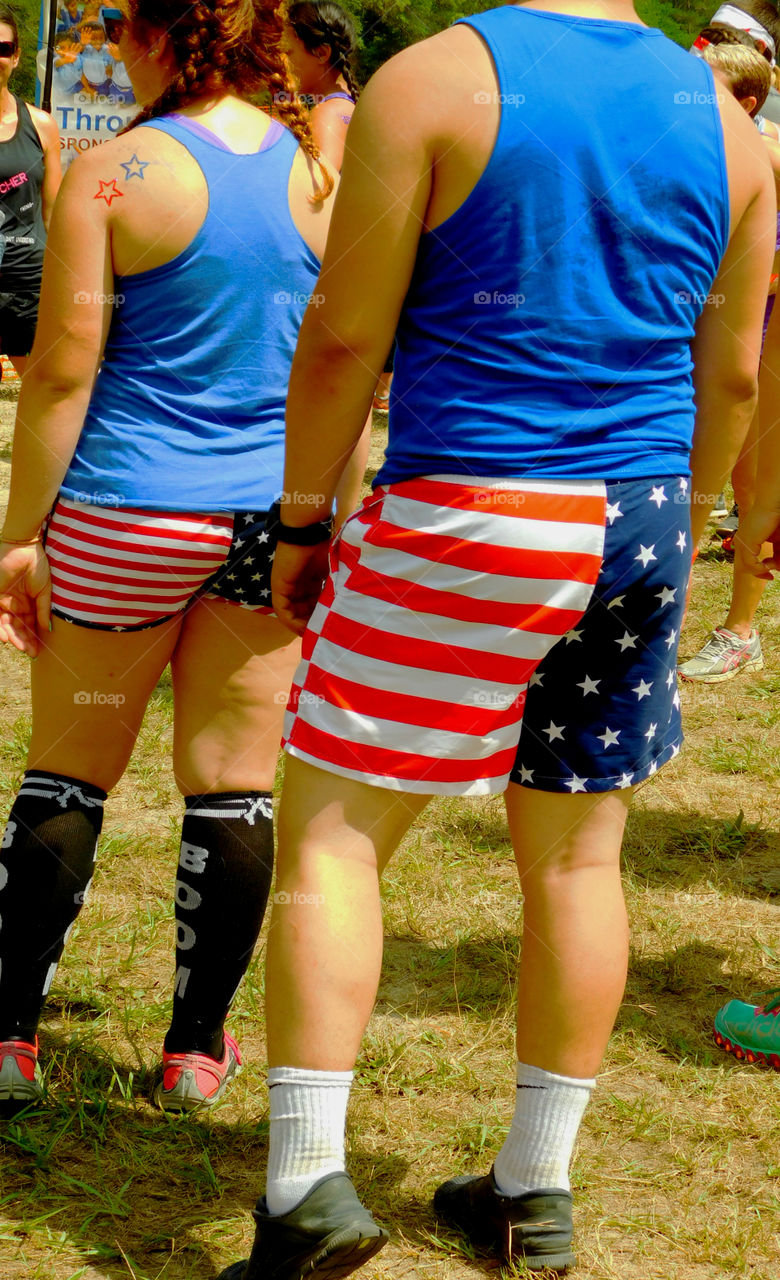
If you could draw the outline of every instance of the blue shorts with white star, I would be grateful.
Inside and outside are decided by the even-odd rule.
[[[574,629],[561,638],[542,661],[530,681],[517,756],[511,780],[534,789],[566,793],[604,792],[630,787],[642,782],[679,753],[683,738],[676,678],[677,651],[692,557],[687,479],[656,478],[607,483],[606,531],[603,564],[589,607]]]
[[[232,543],[225,561],[206,583],[201,591],[203,595],[217,598],[254,610],[271,612],[271,574],[275,549],[275,539],[266,529],[268,511],[255,512],[240,512],[235,514]]]

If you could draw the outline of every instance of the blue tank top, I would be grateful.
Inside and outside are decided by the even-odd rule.
[[[486,170],[465,203],[441,227],[422,235],[413,276],[401,317],[391,399],[387,458],[376,484],[436,473],[613,479],[688,473],[694,414],[690,341],[727,244],[730,210],[722,131],[710,68],[655,30],[624,22],[596,20],[508,5],[465,20],[485,39],[497,68],[502,107],[498,137]]]
[[[181,142],[200,166],[208,185],[209,205],[204,223],[188,247],[167,265],[116,279],[115,290],[121,300],[113,316],[105,353],[75,454],[61,491],[75,501],[128,503],[154,510],[205,511],[266,510],[282,490],[285,407],[290,370],[303,314],[321,265],[296,228],[289,208],[288,185],[299,143],[287,129],[273,122],[259,152],[247,156],[232,153],[213,135],[182,117],[167,117],[148,124]]]

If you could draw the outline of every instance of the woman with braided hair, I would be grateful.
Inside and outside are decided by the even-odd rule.
[[[343,164],[346,136],[359,94],[352,67],[357,45],[357,34],[351,18],[339,5],[328,0],[312,0],[290,5],[288,12],[287,52],[302,95],[313,100],[311,123],[315,139],[322,153],[339,172]]]
[[[185,1110],[217,1101],[241,1059],[223,1023],[258,936],[271,881],[273,852],[271,794],[284,707],[299,648],[271,612],[269,575],[276,538],[328,539],[330,521],[311,528],[308,510],[284,527],[273,521],[272,505],[281,494],[287,385],[299,327],[315,285],[327,234],[334,178],[323,161],[288,76],[275,0],[124,0],[122,9],[102,9],[108,39],[117,45],[142,111],[124,134],[78,158],[69,170],[53,220],[44,274],[40,325],[19,405],[9,505],[0,546],[0,638],[32,657],[33,728],[26,773],[8,820],[0,857],[0,1101],[12,1109],[41,1097],[37,1025],[62,949],[92,879],[104,801],[125,770],[151,693],[170,661],[174,694],[174,773],[186,805],[175,894],[177,952],[173,1012],[156,1099],[164,1109]],[[283,124],[246,101],[262,92],[277,99]]]

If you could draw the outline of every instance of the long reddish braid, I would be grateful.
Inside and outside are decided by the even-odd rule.
[[[149,34],[165,30],[172,46],[177,68],[158,100],[143,108],[128,126],[128,130],[151,120],[178,110],[208,96],[231,92],[243,98],[270,96],[274,113],[291,129],[304,150],[319,167],[322,179],[316,199],[319,204],[333,191],[333,179],[322,163],[305,108],[297,101],[295,85],[281,46],[285,23],[277,0],[128,0],[130,23]]]

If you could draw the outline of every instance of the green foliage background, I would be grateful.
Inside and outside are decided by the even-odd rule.
[[[359,77],[364,81],[386,60],[404,47],[445,28],[458,18],[495,7],[497,0],[474,0],[470,5],[458,0],[339,0],[356,21],[361,34]],[[637,10],[643,21],[664,31],[670,38],[687,47],[697,32],[707,21],[717,6],[717,0],[636,0]],[[18,16],[23,52],[22,60],[13,83],[14,91],[31,101],[35,92],[35,53],[37,46],[41,0],[16,0],[12,5]]]

